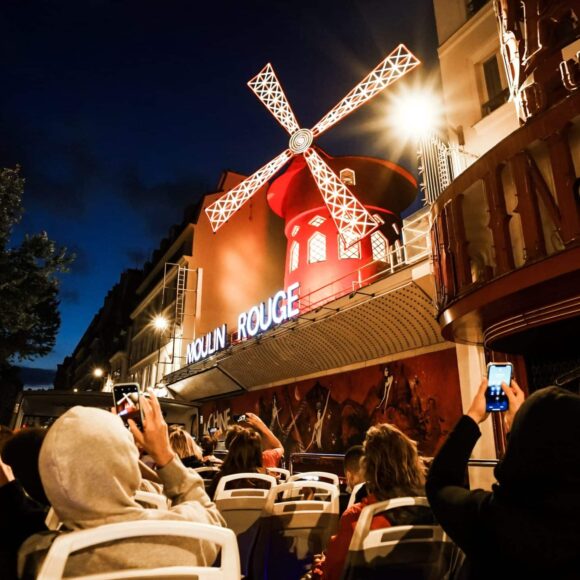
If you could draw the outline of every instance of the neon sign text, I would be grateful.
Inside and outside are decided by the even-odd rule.
[[[188,364],[197,362],[226,347],[227,337],[227,327],[225,324],[203,336],[198,338],[193,342],[187,345],[186,362]]]
[[[295,306],[299,298],[297,294],[299,283],[295,283],[288,287],[287,291],[279,291],[272,297],[258,306],[253,306],[250,310],[239,315],[238,320],[238,339],[240,340],[255,336],[260,332],[268,330],[271,326],[279,324],[292,317],[298,315],[299,309]]]

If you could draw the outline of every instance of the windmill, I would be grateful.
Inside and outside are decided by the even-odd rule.
[[[298,123],[271,64],[267,65],[247,84],[290,136],[289,147],[257,171],[221,197],[205,209],[214,233],[272,177],[294,156],[302,155],[306,162],[339,233],[348,247],[370,234],[381,225],[367,210],[333,171],[312,146],[313,140],[421,63],[404,45],[400,44],[311,129],[301,128]]]

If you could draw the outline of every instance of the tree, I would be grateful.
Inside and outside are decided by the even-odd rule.
[[[14,362],[34,358],[48,354],[54,346],[60,325],[59,302],[58,298],[59,282],[57,274],[66,271],[73,258],[68,255],[65,248],[58,248],[45,232],[25,236],[20,244],[12,247],[10,242],[14,227],[20,222],[23,212],[22,200],[24,180],[20,175],[20,167],[0,170],[0,375],[6,377]]]

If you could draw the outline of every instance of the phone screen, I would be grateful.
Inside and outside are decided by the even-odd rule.
[[[486,391],[486,410],[491,412],[506,411],[508,408],[508,399],[501,387],[501,383],[504,382],[509,386],[512,378],[512,364],[492,364],[488,364],[488,387]]]
[[[138,385],[118,385],[113,387],[113,394],[115,407],[117,415],[121,418],[126,425],[128,425],[128,419],[132,419],[140,429],[142,428],[139,389]]]

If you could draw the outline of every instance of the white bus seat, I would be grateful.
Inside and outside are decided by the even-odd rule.
[[[409,578],[416,579],[447,579],[451,568],[457,557],[457,548],[440,526],[433,523],[414,525],[398,525],[371,530],[372,519],[379,514],[399,508],[417,506],[430,507],[425,497],[407,497],[378,502],[367,506],[362,510],[351,541],[342,578],[348,580],[361,578],[370,579],[392,577],[402,580]],[[434,521],[429,513],[424,509],[427,520]]]
[[[289,470],[283,468],[273,467],[266,468],[268,473],[273,475],[279,479],[279,483],[283,483],[288,481],[291,475]]]
[[[276,480],[273,476],[259,473],[241,473],[221,477],[214,495],[214,502],[230,528],[237,534],[241,534],[253,525],[260,516],[264,508],[272,487],[276,486]],[[268,486],[264,488],[253,487],[247,484],[250,480],[265,482]],[[229,483],[242,481],[246,485],[242,488],[234,487],[230,489],[226,489]]]
[[[197,578],[201,580],[241,580],[239,557],[235,535],[230,529],[200,523],[162,520],[137,521],[108,524],[90,529],[62,534],[55,539],[37,576],[37,580],[58,580],[62,578],[69,555],[74,552],[112,541],[147,536],[169,536],[184,537],[212,542],[219,545],[221,549],[220,567],[180,566],[171,566],[146,569],[124,570],[66,578],[72,580],[79,578],[94,580],[110,580],[140,578]]]
[[[261,516],[272,487],[276,485],[274,476],[257,473],[240,473],[222,477],[218,483],[214,497],[214,501],[218,509],[226,521],[228,528],[232,529],[237,536],[242,572],[244,576],[248,575],[248,570],[254,547],[259,531]],[[266,488],[250,487],[252,481],[265,482]],[[234,487],[226,490],[228,484],[244,483],[244,488]]]
[[[339,486],[339,479],[338,475],[329,472],[317,471],[312,471],[308,472],[304,472],[291,475],[288,479],[288,482],[299,481],[308,481],[325,482],[329,482],[333,484],[338,488]]]
[[[220,470],[220,468],[216,467],[208,467],[210,466],[206,467],[195,468],[194,471],[198,473],[202,478],[207,479],[213,479],[215,476]]]
[[[357,494],[363,486],[364,486],[366,482],[362,482],[360,483],[355,485],[351,493],[347,507],[347,509],[349,508],[356,503],[356,498]]]
[[[151,492],[147,492],[138,490],[135,495],[135,500],[139,503],[143,505],[147,508],[154,507],[152,508],[166,510],[170,507],[169,506],[168,498],[164,495]]]
[[[281,580],[301,577],[307,570],[312,561],[313,555],[322,552],[326,546],[331,535],[336,532],[339,516],[339,489],[334,484],[320,481],[292,481],[272,487],[261,520],[260,535],[256,543],[252,560],[252,577],[261,578],[275,578]],[[324,495],[325,499],[287,499],[289,495],[309,495],[318,498]]]
[[[204,484],[204,488],[207,489],[211,485],[214,478],[221,469],[217,467],[200,467],[202,468],[197,468],[193,469],[202,477]]]

